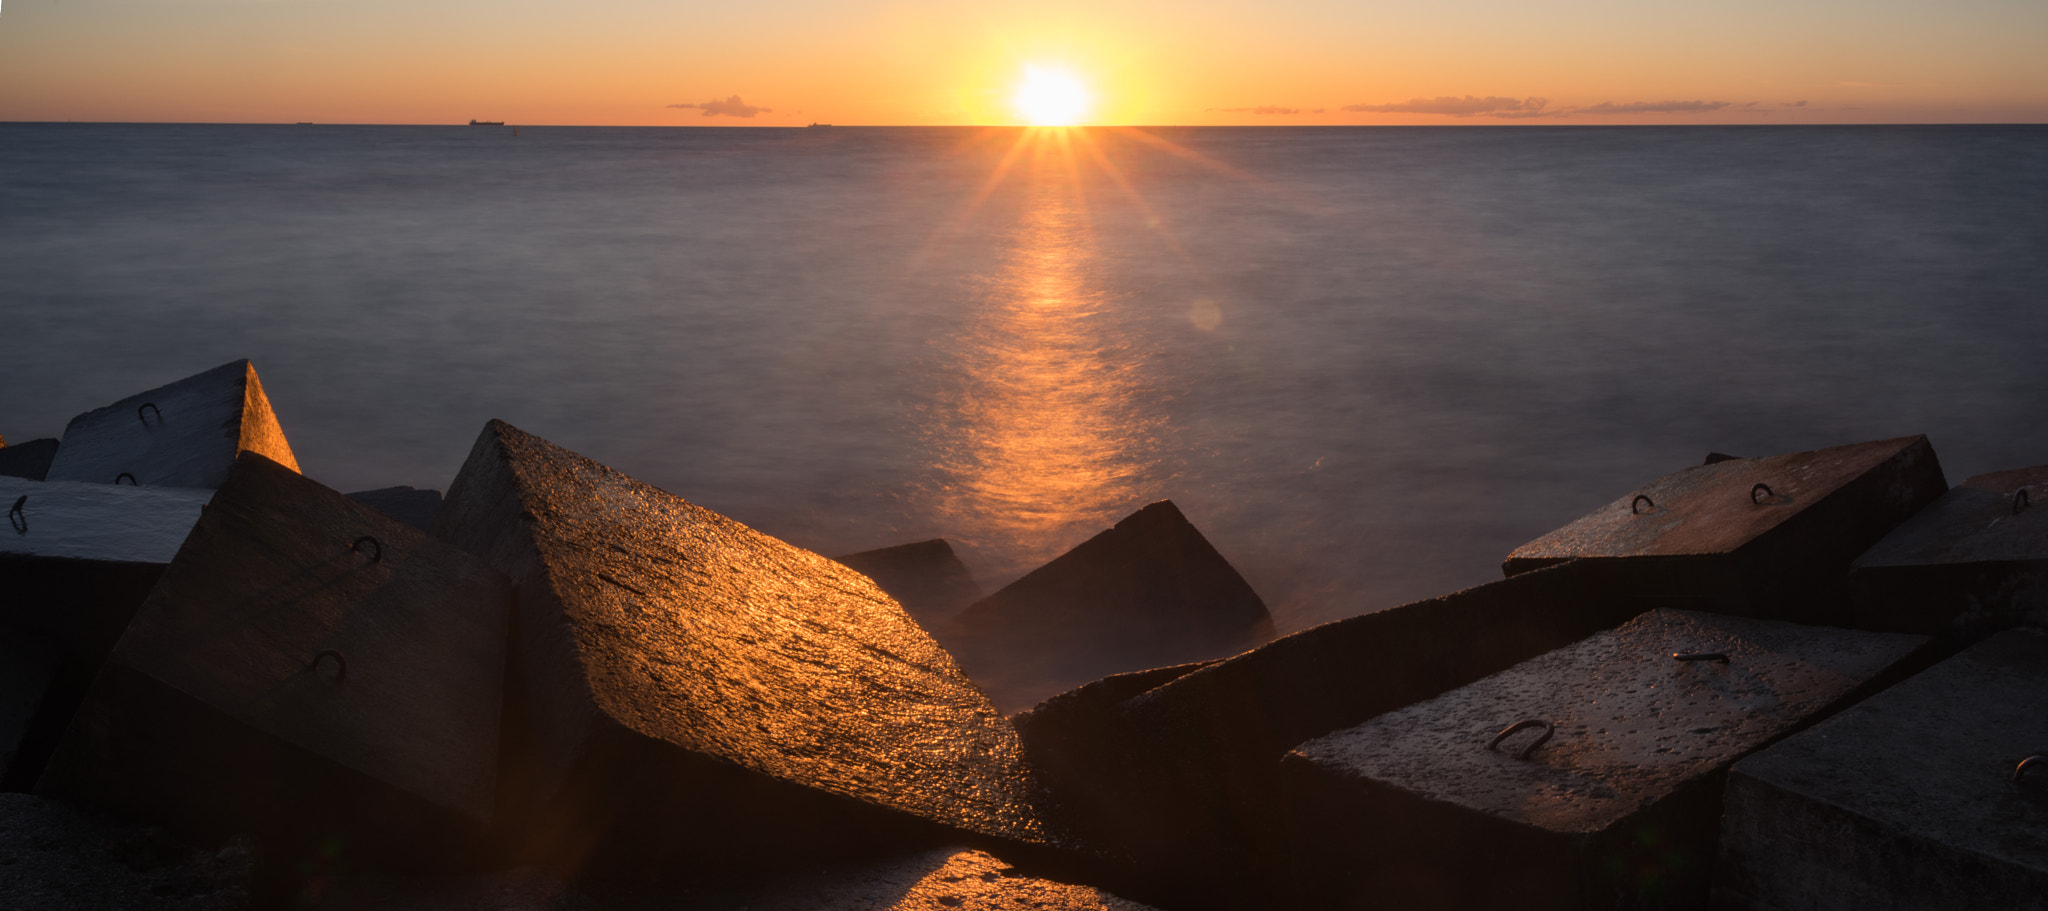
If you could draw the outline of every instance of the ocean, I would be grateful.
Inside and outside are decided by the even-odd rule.
[[[991,591],[1149,502],[1171,498],[1263,596],[1282,632],[1485,583],[1510,549],[1712,451],[1754,456],[1925,432],[1953,484],[1974,473],[2048,463],[2048,126],[1014,129],[886,128],[761,129],[0,124],[0,434],[13,441],[60,434],[71,415],[240,357],[253,359],[306,474],[342,491],[402,484],[445,489],[487,419],[499,418],[769,533],[829,555],[944,536]]]

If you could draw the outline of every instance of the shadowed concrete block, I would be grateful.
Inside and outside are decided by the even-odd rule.
[[[36,717],[43,708],[60,667],[62,653],[55,640],[0,627],[0,790],[25,790],[32,785],[41,763],[30,740]]]
[[[2048,753],[2048,637],[2034,630],[2002,632],[1815,727],[1739,762],[1729,774],[1713,905],[1727,911],[1798,909],[2048,909],[2048,789],[2038,768],[2015,784],[2014,767],[2031,755]]]
[[[940,636],[998,707],[1008,712],[1025,708],[1054,694],[1108,675],[1223,657],[1248,648],[1271,637],[1271,620],[1263,601],[1169,500],[1146,507],[961,612]]]
[[[981,588],[944,538],[861,552],[834,559],[866,575],[928,629],[938,628],[964,608],[982,597]]]
[[[1303,903],[1319,907],[1479,908],[1704,908],[1725,770],[1737,759],[1843,705],[1925,644],[1924,637],[1810,627],[1707,613],[1659,610],[1468,685],[1300,745],[1283,762],[1288,833]],[[1545,724],[1502,740],[1496,734],[1528,718]],[[1718,656],[1719,660],[1679,660],[1678,654]]]
[[[351,499],[367,504],[388,516],[423,531],[430,527],[443,499],[440,491],[431,489],[415,489],[408,485],[345,494]]]
[[[297,472],[298,466],[250,361],[239,360],[77,416],[67,425],[62,444],[48,470],[47,479],[112,484],[124,473],[146,486],[214,488],[222,484],[240,451],[255,451]]]
[[[1845,625],[1849,608],[1841,583],[1851,561],[1905,519],[1936,499],[1947,487],[1933,451],[1923,435],[1760,458],[1727,459],[1670,474],[1512,552],[1502,566],[1508,576],[1575,557],[1628,558],[1616,567],[1641,594],[1671,598],[1674,606],[1780,619]]]
[[[33,781],[105,659],[195,523],[213,491],[65,482],[40,482],[0,476],[0,509],[9,509],[8,524],[0,534],[0,626],[49,637],[62,658],[4,781],[17,788]]]
[[[1957,642],[1971,641],[1997,629],[2021,623],[2048,626],[2048,509],[2033,504],[2033,495],[2048,495],[2048,465],[1974,477],[1953,489],[1901,525],[1854,561],[1847,582],[1854,606],[1854,625],[1864,628],[1939,634]]]
[[[511,583],[481,562],[252,452],[243,454],[109,658],[46,770],[38,790],[68,796],[215,839],[244,830],[264,835],[289,856],[302,852],[330,860],[425,864],[454,861],[476,844],[493,817]]]
[[[58,448],[59,440],[52,438],[44,438],[13,445],[0,443],[0,476],[15,477],[38,481],[45,480],[49,468]]]
[[[1613,593],[1615,574],[1582,559],[1440,597],[1337,621],[1292,634],[1225,661],[1113,677],[1054,698],[1014,719],[1033,765],[1059,802],[1062,822],[1129,859],[1139,883],[1125,892],[1156,903],[1197,907],[1239,907],[1261,903],[1284,863],[1284,851],[1276,844],[1279,759],[1298,743],[1463,685],[1625,621],[1643,610],[1643,602]]]
[[[486,427],[452,487],[432,532],[500,566],[516,583],[512,704],[521,732],[505,767],[510,787],[525,799],[533,850],[572,864],[582,859],[644,874],[745,867],[782,854],[865,850],[906,840],[973,837],[1029,844],[1045,840],[1012,728],[914,621],[866,577],[831,560],[787,544],[495,420]]]

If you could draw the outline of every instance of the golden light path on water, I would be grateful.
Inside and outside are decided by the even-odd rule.
[[[968,304],[978,313],[964,336],[951,344],[957,359],[953,387],[940,393],[939,411],[925,428],[937,482],[935,510],[975,548],[1007,565],[987,566],[997,571],[1034,567],[1156,497],[1150,478],[1160,462],[1158,434],[1165,419],[1140,396],[1143,364],[1139,353],[1116,333],[1109,309],[1117,305],[1100,284],[1101,267],[1072,130],[1027,130],[990,180],[1019,180],[1021,207],[998,267]]]

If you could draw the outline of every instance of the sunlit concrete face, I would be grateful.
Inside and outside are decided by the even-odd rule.
[[[969,304],[982,314],[950,348],[960,352],[950,388],[941,391],[939,411],[923,430],[928,439],[935,510],[949,527],[978,529],[977,548],[1016,560],[1015,570],[1035,565],[1108,525],[1146,495],[1142,482],[1160,460],[1156,437],[1164,418],[1140,396],[1140,361],[1114,330],[1107,311],[1118,305],[1101,285],[1102,266],[1079,176],[1076,130],[1028,130],[1019,138],[1008,179],[1022,181],[1024,205],[1002,265]]]

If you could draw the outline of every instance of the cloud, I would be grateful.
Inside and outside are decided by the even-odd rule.
[[[1808,105],[1808,101],[1804,100],[1800,100],[1795,102],[1781,102],[1780,105],[1784,107],[1801,108]]]
[[[1433,99],[1415,98],[1406,102],[1386,104],[1356,104],[1343,106],[1340,110],[1354,112],[1431,114],[1466,117],[1482,114],[1498,117],[1518,117],[1545,116],[1543,109],[1548,103],[1547,99],[1535,97],[1520,99],[1492,96],[1481,98],[1467,95],[1463,97],[1441,96]]]
[[[714,100],[693,104],[673,104],[666,107],[685,109],[701,109],[706,117],[722,115],[746,118],[751,118],[758,114],[772,112],[772,109],[746,104],[736,93],[723,100]]]
[[[1210,108],[1205,110],[1212,112],[1241,113],[1248,113],[1260,115],[1289,115],[1302,113],[1302,109],[1288,107],[1268,105],[1262,105],[1253,107],[1221,108]]]
[[[1636,102],[1621,104],[1606,102],[1592,106],[1571,109],[1573,113],[1600,114],[1677,113],[1701,113],[1721,110],[1733,106],[1730,101],[1688,101]]]

